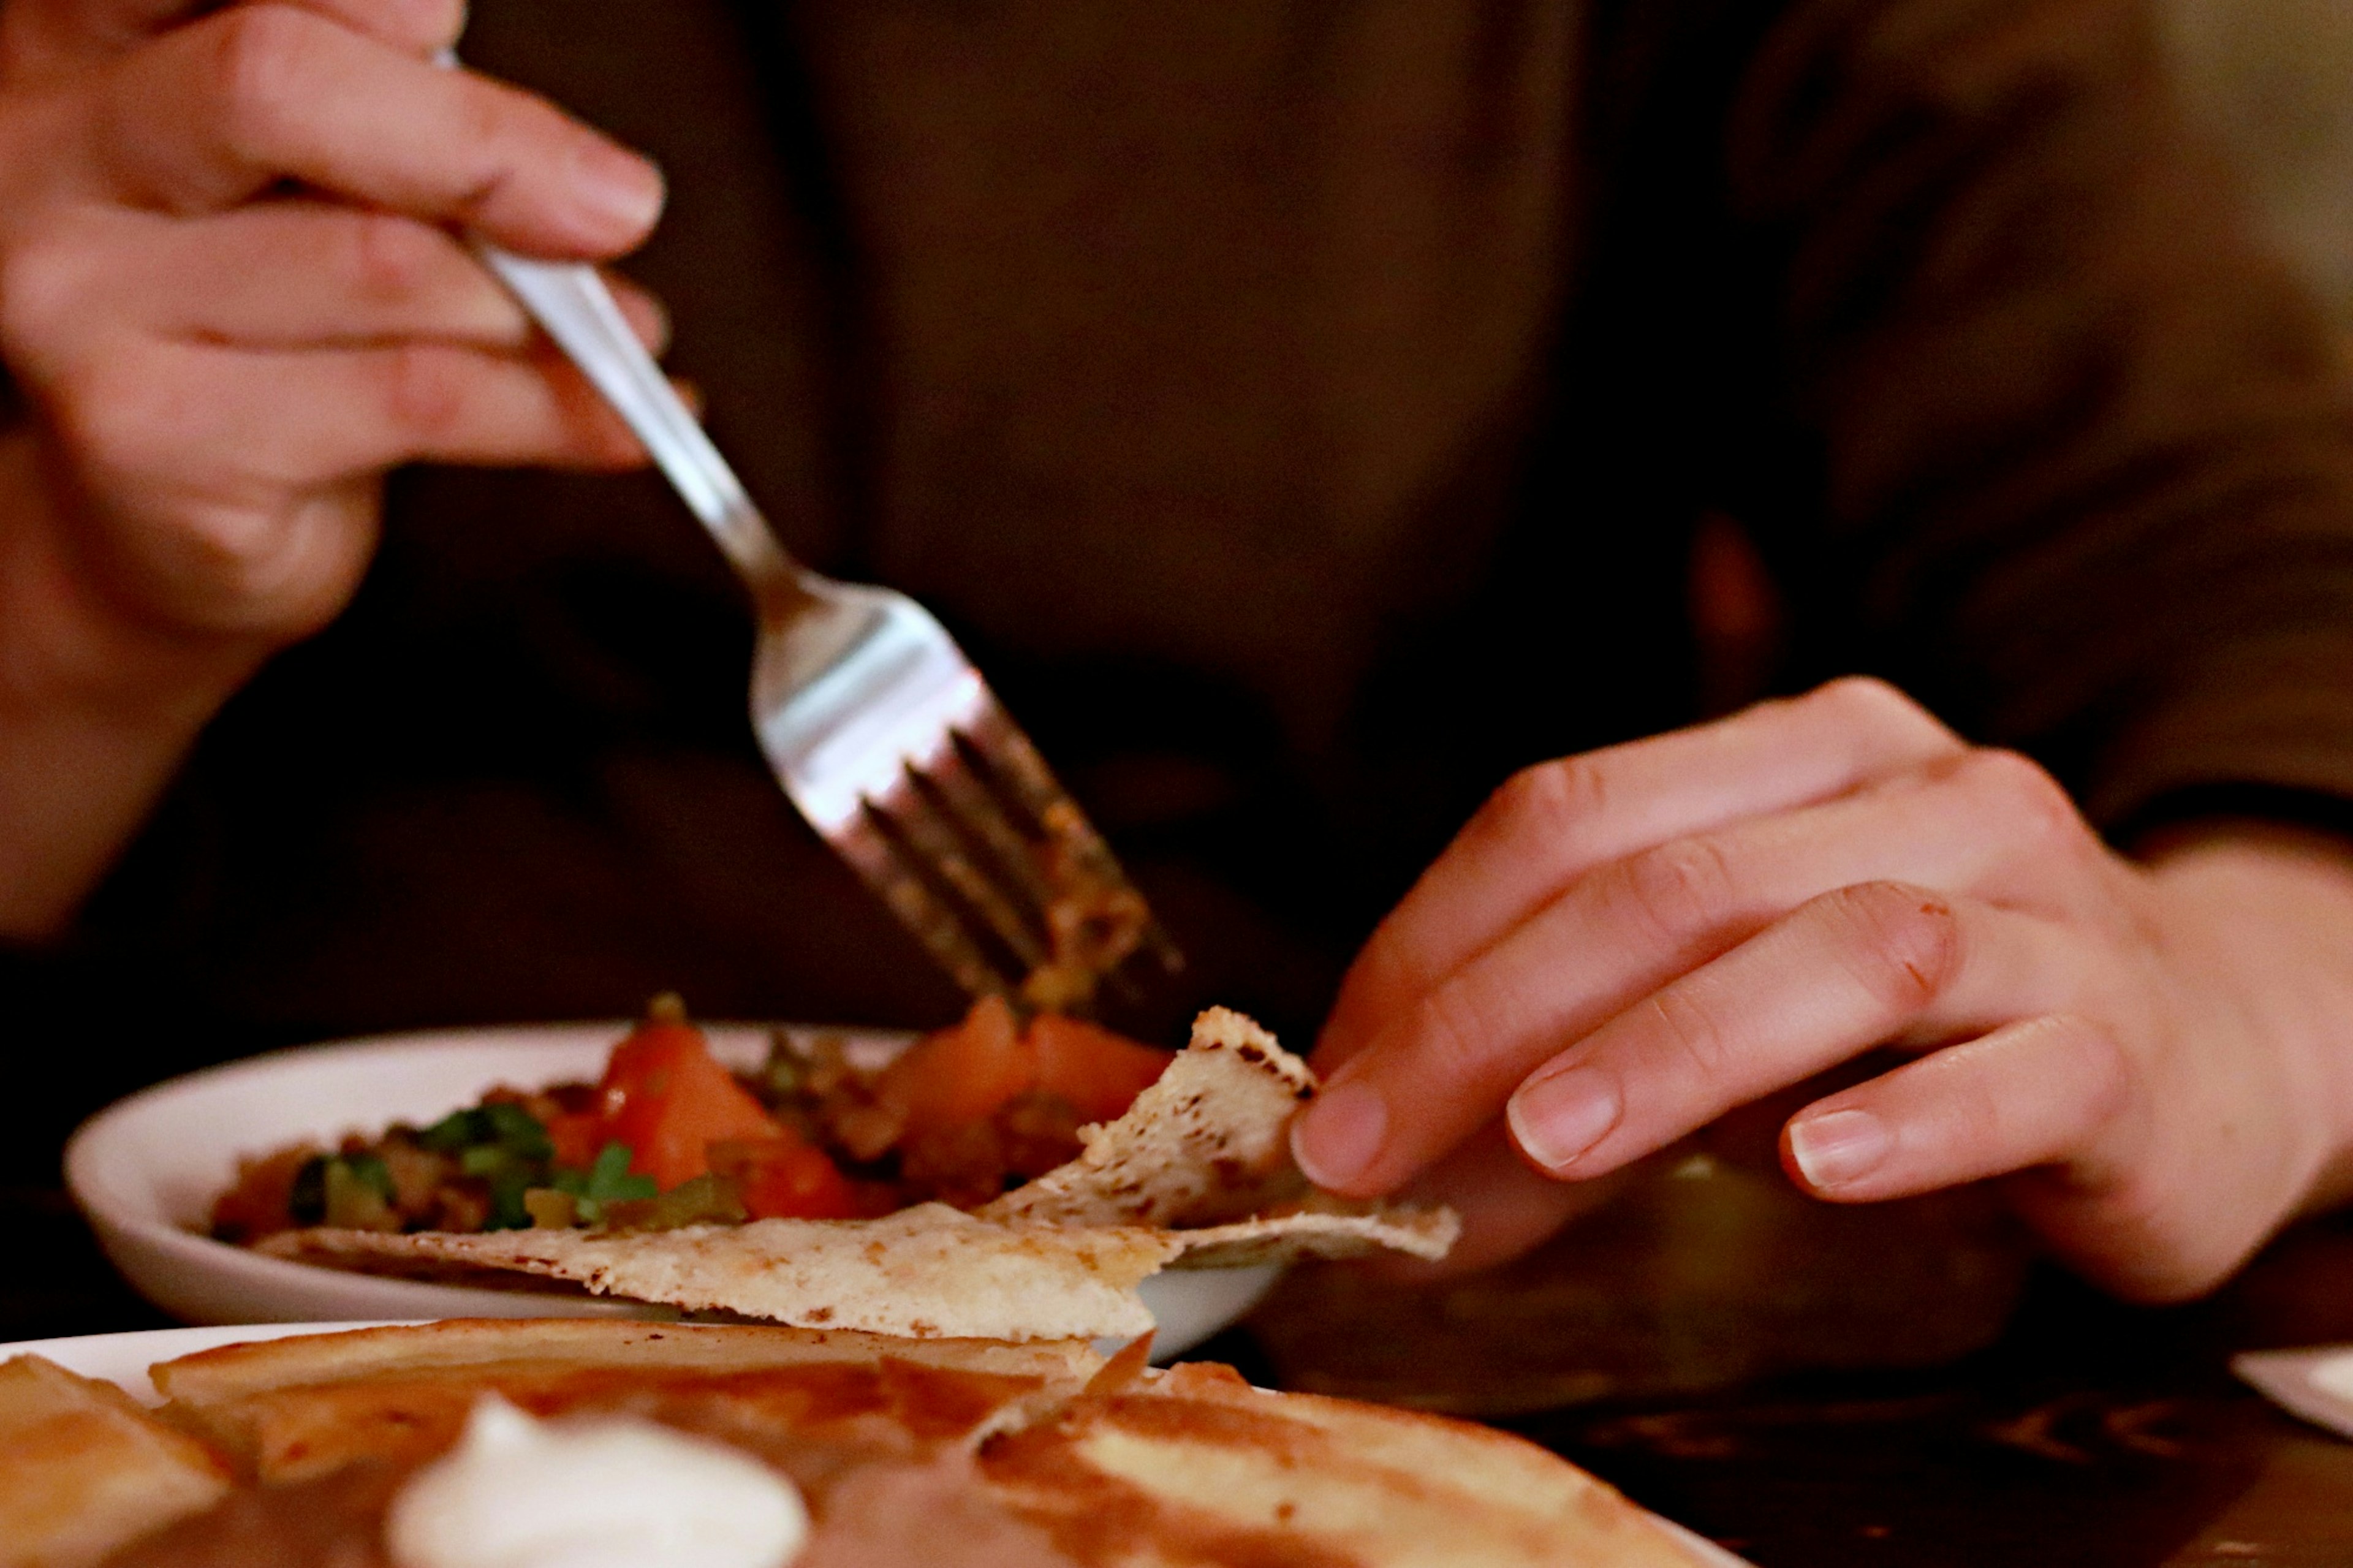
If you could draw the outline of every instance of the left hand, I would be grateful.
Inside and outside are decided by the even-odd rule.
[[[1390,1192],[1412,1180],[1465,1210],[1464,1267],[1523,1251],[1592,1200],[1582,1188],[1732,1110],[1887,1045],[1910,1059],[1804,1107],[1782,1129],[1782,1162],[1799,1187],[1831,1202],[1872,1202],[1993,1177],[2054,1250],[2095,1281],[2136,1300],[2181,1299],[2217,1284],[2287,1217],[2339,1194],[2353,1127],[2353,854],[2293,836],[2203,838],[2148,865],[2110,851],[2047,773],[2017,753],[1970,747],[1885,684],[1848,679],[1706,726],[1528,769],[1498,792],[1379,929],[1349,973],[1315,1056],[1329,1086],[1293,1131],[1300,1162],[1322,1185],[1360,1196]]]

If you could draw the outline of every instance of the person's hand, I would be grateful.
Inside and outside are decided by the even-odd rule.
[[[649,232],[663,195],[653,167],[525,92],[431,62],[462,26],[463,0],[301,0],[218,7],[195,0],[8,0],[0,8],[0,350],[27,416],[0,437],[0,933],[38,931],[73,906],[206,716],[270,654],[331,620],[354,591],[376,541],[383,475],[409,460],[605,468],[641,463],[638,447],[456,237],[460,230],[541,257],[602,261],[630,249]],[[640,293],[623,301],[650,342],[659,311]]]
[[[2216,1284],[2287,1216],[2340,1194],[2353,1115],[2353,863],[2328,842],[2278,836],[2203,837],[2145,866],[2110,851],[2047,773],[2016,753],[1969,747],[1892,688],[1849,679],[1710,725],[1527,770],[1495,795],[1380,928],[1349,973],[1315,1057],[1329,1086],[1293,1128],[1294,1149],[1311,1177],[1339,1192],[1373,1196],[1414,1182],[1465,1208],[1464,1268],[1524,1250],[1590,1200],[1584,1186],[1738,1107],[1890,1046],[1902,1062],[1804,1107],[1782,1129],[1782,1163],[1800,1187],[1832,1202],[1877,1201],[1992,1177],[2058,1253],[2098,1282],[2134,1299],[2179,1299]]]
[[[324,0],[237,5],[173,26],[175,6],[147,0],[10,0],[0,19],[0,347],[34,417],[28,433],[58,513],[60,565],[108,609],[137,624],[270,648],[313,630],[342,606],[372,552],[382,474],[406,460],[603,467],[638,461],[637,447],[450,232],[459,226],[537,256],[596,259],[630,249],[654,222],[662,191],[652,167],[524,92],[430,63],[463,23],[459,0]]]

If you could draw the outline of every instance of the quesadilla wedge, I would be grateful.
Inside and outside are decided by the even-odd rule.
[[[208,1509],[230,1489],[230,1466],[185,1433],[157,1423],[114,1385],[83,1378],[35,1356],[17,1356],[0,1363],[0,1568],[77,1568],[97,1562],[116,1547],[184,1516]]]
[[[1214,1007],[1198,1019],[1192,1039],[1114,1120],[1079,1128],[1077,1156],[967,1213],[933,1202],[871,1218],[763,1219],[628,1233],[555,1225],[475,1233],[321,1226],[270,1234],[255,1245],[282,1258],[385,1271],[484,1270],[538,1276],[632,1299],[807,1327],[837,1327],[921,1337],[989,1336],[1014,1340],[1133,1336],[1151,1321],[1134,1287],[1161,1267],[1215,1267],[1389,1249],[1428,1258],[1444,1256],[1460,1226],[1451,1211],[1356,1202],[1313,1191],[1288,1155],[1287,1122],[1315,1088],[1310,1069],[1242,1015]]]

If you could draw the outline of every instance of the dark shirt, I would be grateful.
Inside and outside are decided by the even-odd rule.
[[[1222,999],[1304,1036],[1352,949],[1471,809],[1516,765],[1684,722],[1726,689],[1701,666],[1688,613],[1694,531],[1736,524],[1768,563],[1788,629],[1761,689],[1863,668],[1894,678],[1974,739],[2030,749],[2116,832],[2181,811],[2249,807],[2325,816],[2353,790],[2353,429],[2338,354],[2319,313],[2265,252],[2231,172],[2170,95],[2152,0],[1301,0],[1169,5],[1127,0],[479,0],[467,54],[655,153],[671,177],[670,216],[633,269],[673,306],[677,369],[704,388],[712,427],[792,547],[826,570],[892,582],[941,612],[1113,839],[1194,961],[1168,1009]],[[958,1001],[776,793],[745,731],[749,622],[724,565],[657,481],[428,470],[397,476],[385,548],[352,611],[232,701],[63,952],[18,959],[5,982],[45,1039],[96,1043],[56,1104],[81,1108],[130,1082],[262,1045],[402,1026],[620,1014],[669,987],[708,1014],[932,1023]]]

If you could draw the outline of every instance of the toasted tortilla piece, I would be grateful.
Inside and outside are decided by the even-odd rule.
[[[0,1568],[79,1568],[177,1519],[207,1509],[230,1489],[230,1467],[195,1438],[159,1421],[112,1384],[79,1376],[37,1356],[19,1356],[0,1364]]]
[[[1170,1231],[1184,1250],[1170,1267],[1187,1268],[1246,1267],[1306,1258],[1345,1258],[1390,1250],[1433,1261],[1445,1257],[1460,1235],[1461,1220],[1451,1208],[1379,1205],[1369,1210],[1341,1206],[1338,1199],[1328,1209],[1312,1199],[1308,1204],[1223,1225]]]
[[[1221,1366],[1189,1363],[1106,1394],[1083,1394],[1044,1421],[996,1439],[981,1450],[980,1473],[991,1489],[1080,1561],[1343,1562],[1388,1568],[1692,1568],[1692,1556],[1656,1522],[1607,1485],[1533,1444],[1501,1432],[1437,1416],[1312,1395],[1260,1392]],[[1172,1542],[1194,1547],[1198,1556],[1166,1551]]]
[[[1166,1226],[1184,1244],[1181,1268],[1237,1267],[1313,1256],[1341,1258],[1392,1249],[1431,1259],[1445,1256],[1460,1231],[1452,1211],[1352,1200],[1313,1191],[1289,1153],[1288,1122],[1317,1089],[1312,1070],[1253,1021],[1227,1008],[1212,1007],[1198,1016],[1189,1046],[1116,1121],[1081,1130],[1082,1155],[978,1210],[984,1218],[1072,1226],[1145,1225]]]
[[[1011,1341],[1129,1338],[1150,1330],[1154,1321],[1134,1288],[1182,1250],[1167,1233],[1143,1228],[995,1225],[936,1203],[869,1221],[768,1220],[625,1236],[544,1228],[472,1234],[311,1230],[271,1238],[262,1249],[298,1258],[363,1267],[368,1259],[427,1259],[507,1268],[583,1283],[593,1291],[813,1328],[846,1328],[919,1339],[984,1338]]]
[[[1201,1226],[1240,1219],[1303,1195],[1308,1186],[1288,1154],[1287,1128],[1293,1112],[1315,1089],[1313,1073],[1255,1022],[1229,1009],[1214,1006],[1198,1016],[1190,1043],[1117,1121],[1081,1129],[1081,1156],[977,1210],[984,1218],[1072,1226]]]
[[[199,1353],[153,1369],[174,1419],[211,1437],[259,1479],[273,1484],[311,1480],[362,1458],[412,1465],[448,1447],[482,1392],[494,1390],[542,1415],[617,1407],[659,1417],[697,1414],[712,1435],[849,1439],[853,1448],[903,1459],[944,1447],[970,1447],[999,1427],[1026,1426],[1032,1405],[1052,1407],[1083,1389],[1103,1363],[1087,1344],[1072,1342],[1019,1345],[976,1340],[912,1341],[869,1334],[764,1326],[668,1325],[607,1321],[512,1321],[432,1323],[301,1337]]]
[[[728,1372],[807,1363],[871,1360],[884,1356],[922,1364],[999,1374],[1086,1381],[1104,1362],[1088,1339],[1014,1343],[980,1338],[913,1341],[872,1333],[764,1325],[702,1325],[590,1319],[483,1319],[306,1334],[219,1347],[157,1364],[150,1373],[159,1394],[185,1408],[206,1408],[278,1389],[390,1373],[453,1370],[531,1359],[558,1359],[582,1365],[673,1368]]]

